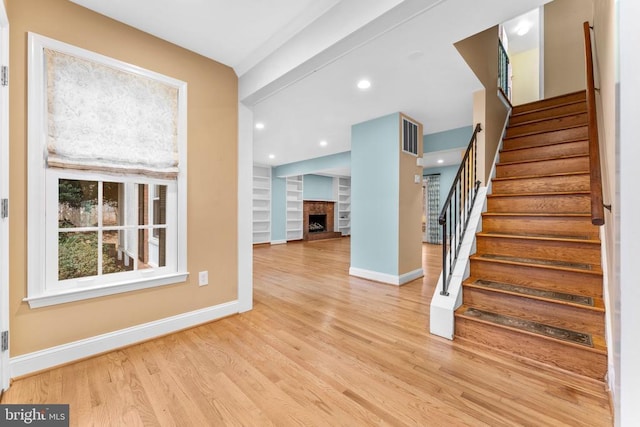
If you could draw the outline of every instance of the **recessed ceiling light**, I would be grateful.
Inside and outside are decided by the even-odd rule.
[[[327,141],[325,140],[321,140],[319,144],[320,146],[325,147],[328,145]]]
[[[443,159],[439,159],[438,158],[437,163],[440,164],[444,163],[444,160]]]
[[[520,21],[514,29],[514,30],[518,36],[522,36],[528,33],[532,27],[532,26],[531,22],[524,20]]]
[[[270,154],[268,155],[269,159],[275,159],[275,155],[274,154]]]
[[[258,129],[264,129],[265,126],[264,123],[260,122],[258,122],[255,124],[255,128]]]
[[[357,83],[357,87],[362,90],[365,90],[371,87],[371,82],[370,81],[366,79],[362,79]]]

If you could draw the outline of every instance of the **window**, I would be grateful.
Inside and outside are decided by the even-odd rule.
[[[29,33],[31,52],[29,60],[29,195],[28,232],[29,268],[27,301],[33,308],[185,281],[188,275],[186,269],[186,83],[43,37]]]
[[[415,155],[419,154],[418,153],[418,124],[414,123],[411,121],[403,117],[402,120],[402,151]]]

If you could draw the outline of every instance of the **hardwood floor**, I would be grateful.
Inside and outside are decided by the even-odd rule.
[[[365,425],[416,426],[515,426],[612,426],[608,397],[602,383],[542,369],[428,334],[429,304],[440,270],[440,246],[424,245],[423,258],[427,276],[400,287],[380,284],[349,276],[349,238],[254,248],[255,307],[252,311],[16,381],[2,399],[2,403],[70,403],[72,426],[124,426],[151,425],[200,426],[238,425],[255,426],[356,426]]]

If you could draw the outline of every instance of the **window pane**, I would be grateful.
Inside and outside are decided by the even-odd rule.
[[[124,245],[124,233],[121,231],[110,231],[106,232],[103,232],[103,263],[102,270],[103,274],[107,274],[133,270],[134,266],[134,261],[128,253],[123,250]]]
[[[145,263],[146,262],[152,266],[162,267],[166,265],[166,229],[162,228],[155,228],[148,230],[150,234],[153,238],[145,240],[144,245],[147,250]]]
[[[155,185],[155,196],[153,200],[153,225],[162,225],[166,224],[166,207],[167,185]]]
[[[123,221],[124,211],[124,199],[124,184],[113,182],[103,182],[103,226],[115,226],[124,225]]]
[[[60,179],[58,185],[59,196],[58,209],[58,219],[60,228],[96,226],[97,222],[98,182],[94,181],[88,181]]]
[[[149,198],[149,185],[143,184],[138,184],[138,218],[137,225],[149,225],[149,206],[148,202]]]
[[[98,274],[98,232],[89,232],[67,233],[61,232],[59,235],[58,250],[59,248],[58,271],[58,280],[62,280],[94,276]]]

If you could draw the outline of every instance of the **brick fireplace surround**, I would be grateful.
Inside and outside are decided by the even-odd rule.
[[[303,240],[318,240],[342,237],[340,232],[334,232],[334,202],[330,201],[303,201]],[[325,231],[321,232],[309,232],[309,215],[321,215],[326,214],[326,222]]]

